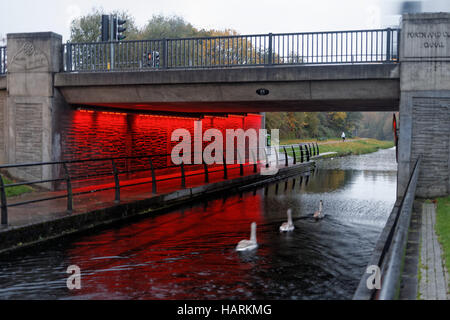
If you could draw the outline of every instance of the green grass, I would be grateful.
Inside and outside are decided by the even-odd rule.
[[[320,153],[331,152],[337,152],[335,156],[339,156],[356,155],[370,153],[378,151],[380,149],[384,149],[391,148],[395,145],[393,141],[381,141],[374,139],[366,139],[362,140],[350,141],[344,142],[340,141],[335,143],[329,144],[319,145]]]
[[[15,187],[10,187],[6,188],[6,196],[8,197],[12,197],[20,195],[26,193],[32,192],[33,190],[31,187],[27,186],[13,186]],[[13,183],[15,182],[5,177],[3,177],[4,185]]]
[[[332,141],[332,143],[324,144],[319,144],[320,153],[332,152],[336,152],[336,154],[329,155],[329,157],[335,157],[351,155],[356,155],[370,153],[374,152],[380,149],[384,149],[393,147],[394,145],[393,141],[382,141],[374,139],[358,139],[360,140],[342,142],[342,140],[336,140],[328,140],[328,142]],[[290,148],[286,150],[290,156],[292,156],[292,152]],[[293,140],[286,140],[281,142],[281,144],[291,141],[291,144]],[[294,148],[296,149],[296,154],[299,156],[298,148]],[[300,142],[308,142],[307,140],[303,140]],[[299,143],[297,140],[295,143]],[[283,152],[282,148],[280,151]]]
[[[333,139],[330,139],[320,140],[313,138],[309,138],[311,139],[280,139],[280,145],[287,145],[304,143],[313,142],[318,142],[319,144],[323,142],[339,142],[342,140],[337,138]]]
[[[445,264],[448,271],[450,270],[450,196],[445,198],[441,198],[437,199],[437,212],[435,229],[438,236],[438,239],[441,244],[443,248],[443,252]]]
[[[422,271],[424,267],[422,263],[421,251],[422,247],[422,243],[420,240],[419,245],[419,251],[418,249],[419,254],[419,258],[418,275],[418,287],[419,288],[422,278]],[[422,298],[420,290],[418,289],[417,292],[416,300],[422,300]]]

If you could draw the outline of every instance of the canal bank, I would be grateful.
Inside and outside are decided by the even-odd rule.
[[[95,194],[95,196],[87,195],[77,198],[76,209],[71,213],[66,213],[66,200],[51,200],[42,205],[37,206],[33,204],[21,208],[10,213],[10,225],[0,228],[0,255],[14,252],[21,249],[26,249],[50,241],[55,241],[62,237],[76,234],[99,227],[105,226],[113,223],[137,217],[143,217],[159,213],[178,206],[197,201],[222,193],[232,193],[250,187],[255,187],[261,184],[268,183],[294,175],[306,174],[314,168],[316,162],[310,162],[279,167],[278,175],[265,175],[248,173],[244,177],[230,174],[229,179],[214,179],[220,181],[207,184],[201,183],[192,183],[186,188],[181,189],[170,186],[163,188],[163,192],[155,194],[141,186],[127,189],[127,191],[122,193],[120,204],[111,201],[113,191],[107,191]],[[42,195],[33,194],[28,196],[32,199]]]

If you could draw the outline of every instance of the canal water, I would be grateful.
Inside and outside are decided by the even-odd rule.
[[[308,177],[296,177],[236,195],[231,194],[153,217],[95,232],[1,260],[0,271],[0,299],[351,299],[368,262],[378,237],[395,202],[396,186],[395,149],[389,149],[366,155],[320,160],[316,170]],[[235,246],[240,240],[249,238],[250,225],[254,220],[257,224],[258,249],[247,253],[235,252]],[[72,264],[81,268],[81,290],[67,290],[67,269]],[[285,221],[287,208],[292,208],[295,231],[281,234],[278,227]],[[317,222],[311,217],[322,199],[325,219]]]

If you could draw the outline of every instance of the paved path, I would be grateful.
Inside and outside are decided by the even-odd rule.
[[[435,232],[436,214],[435,204],[431,203],[424,203],[422,210],[421,239],[420,261],[421,261],[420,269],[421,277],[419,285],[420,299],[427,300],[450,300],[448,285],[449,278],[444,266],[441,252],[441,248]]]
[[[115,197],[114,183],[101,184],[97,184],[87,187],[79,187],[77,182],[73,180],[72,185],[74,194],[81,193],[86,193],[73,197],[73,213],[67,213],[67,198],[51,200],[21,205],[8,208],[8,227],[0,227],[0,231],[22,226],[34,224],[78,214],[83,214],[89,211],[106,208],[115,205],[114,201]],[[163,194],[167,194],[181,189],[181,178],[179,172],[172,173],[174,174],[157,175],[157,180],[164,180],[157,183],[157,194],[152,194],[151,177],[145,178],[126,179],[126,173],[120,180],[120,194],[121,202],[132,202],[151,198]],[[209,182],[211,183],[234,179],[240,177],[239,165],[227,165],[228,179],[224,179],[223,169],[221,165],[216,168],[209,168]],[[8,198],[8,204],[66,195],[66,190],[61,191],[47,192],[35,192],[12,198]],[[187,168],[186,173],[186,187],[189,188],[205,185],[203,170],[191,171]],[[244,167],[244,176],[253,175],[253,165],[248,165]],[[93,190],[107,189],[106,188],[110,189],[93,193]],[[146,182],[146,184],[134,185],[133,184]],[[108,180],[114,180],[111,176]]]
[[[318,141],[305,141],[307,142],[299,141],[298,141],[294,143],[285,144],[288,145],[293,145],[291,144],[297,145],[301,143],[317,143],[319,145],[336,144],[343,143],[341,138],[340,140],[334,140]],[[345,142],[350,142],[367,140],[367,138],[356,138],[352,139],[346,139]]]
[[[8,227],[0,226],[0,232],[22,226],[35,224],[106,208],[116,205],[115,198],[114,182],[99,184],[94,183],[90,186],[77,185],[84,182],[71,181],[74,195],[72,213],[67,213],[67,198],[49,200],[14,206],[8,208]],[[120,197],[121,203],[133,202],[151,198],[164,194],[169,194],[177,191],[206,185],[204,175],[204,169],[192,170],[186,169],[186,188],[181,188],[181,181],[180,172],[161,174],[157,173],[157,194],[152,194],[152,182],[151,177],[145,177],[150,172],[144,172],[144,177],[127,178],[126,174],[120,175]],[[240,178],[240,165],[227,165],[227,176],[225,180],[222,165],[213,166],[208,168],[209,183],[213,183]],[[61,196],[66,196],[65,187],[63,191],[45,192],[47,191],[29,193],[7,199],[8,204],[12,205],[21,202]],[[255,175],[253,164],[244,164],[242,177]],[[278,157],[279,168],[285,168],[284,154]],[[289,166],[293,166],[293,158],[288,156]],[[274,153],[270,158],[272,164],[276,159]],[[258,164],[258,173],[262,165]],[[114,179],[108,176],[108,182]],[[94,190],[109,189],[101,191]]]
[[[331,141],[319,142],[318,145],[335,144],[344,142],[342,140],[342,139],[337,141],[333,140]],[[368,140],[365,138],[359,138],[357,139],[346,139],[345,142],[350,142],[359,141]]]

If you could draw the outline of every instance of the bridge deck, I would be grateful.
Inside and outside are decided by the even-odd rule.
[[[254,112],[277,111],[398,111],[400,94],[399,73],[399,64],[381,64],[354,65],[280,66],[218,69],[174,70],[143,72],[106,72],[84,73],[60,73],[55,75],[55,84],[69,104],[76,105],[104,106],[129,109],[186,112]],[[268,95],[258,95],[256,91],[262,88],[269,90]]]

